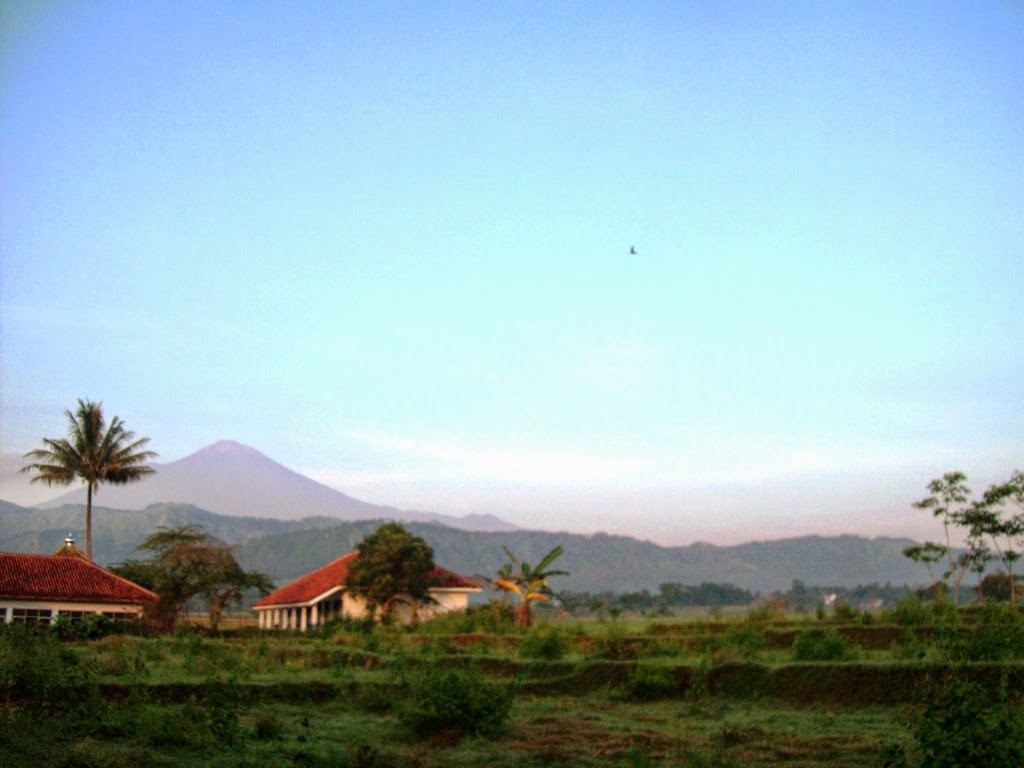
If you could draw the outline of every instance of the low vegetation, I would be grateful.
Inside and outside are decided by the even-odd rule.
[[[878,766],[1017,765],[1024,736],[1020,710],[1024,678],[1021,612],[1007,605],[951,610],[909,598],[865,624],[861,615],[796,615],[758,609],[733,618],[704,617],[687,621],[542,619],[523,629],[514,606],[493,603],[411,627],[341,620],[310,634],[237,630],[218,634],[185,625],[174,635],[128,635],[110,623],[76,635],[64,627],[9,627],[0,634],[0,752],[5,766],[352,766],[722,766],[792,764],[807,766]]]

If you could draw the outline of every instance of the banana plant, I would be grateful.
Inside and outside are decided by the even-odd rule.
[[[517,614],[517,622],[520,626],[529,627],[533,621],[532,602],[549,602],[551,591],[548,581],[552,576],[569,575],[567,571],[549,569],[550,565],[563,554],[563,548],[558,546],[551,550],[535,567],[521,560],[506,547],[502,547],[512,567],[504,566],[492,582],[497,589],[516,594],[519,598],[519,608]]]

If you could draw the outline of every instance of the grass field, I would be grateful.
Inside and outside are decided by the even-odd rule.
[[[403,766],[596,766],[926,766],[916,740],[927,717],[993,724],[982,740],[997,757],[971,765],[1010,766],[1016,754],[991,734],[1005,733],[1024,744],[1024,725],[1018,715],[1024,680],[1024,628],[1009,611],[977,629],[959,619],[954,626],[865,624],[842,626],[810,621],[734,619],[619,623],[546,622],[526,632],[483,615],[415,629],[339,625],[307,635],[236,629],[211,638],[188,627],[174,636],[147,637],[117,634],[89,640],[59,640],[54,632],[32,633],[13,628],[0,633],[0,766],[115,768],[122,766],[321,766],[344,768]]]

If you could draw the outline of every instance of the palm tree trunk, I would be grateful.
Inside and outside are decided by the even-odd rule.
[[[87,557],[89,562],[93,562],[92,553],[92,527],[91,523],[92,511],[92,499],[93,487],[92,483],[87,483],[86,527],[86,541]]]

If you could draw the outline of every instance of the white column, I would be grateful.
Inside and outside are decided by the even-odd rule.
[[[299,630],[305,632],[307,629],[307,615],[308,609],[304,605],[298,609],[299,611]]]
[[[320,620],[318,606],[318,604],[314,604],[310,609],[311,613],[310,625],[313,627],[319,626]]]

